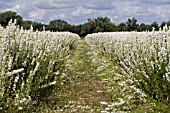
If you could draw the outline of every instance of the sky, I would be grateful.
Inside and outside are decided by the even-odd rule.
[[[121,22],[126,22],[128,18],[132,18],[133,17],[137,19],[137,23],[142,23],[149,24],[155,21],[159,23],[159,24],[164,21],[168,21],[170,18],[170,0],[0,0],[0,12],[9,11],[9,10],[17,12],[18,15],[22,16],[24,20],[29,20],[37,22],[39,22],[47,24],[51,21],[55,19],[62,19],[66,21],[71,24],[82,24],[86,22],[88,18],[107,17],[109,17],[113,23],[118,24]]]

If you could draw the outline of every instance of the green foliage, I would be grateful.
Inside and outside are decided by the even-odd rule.
[[[157,22],[153,22],[150,26],[152,28],[153,26],[155,30],[158,31],[159,30],[159,26]]]
[[[59,19],[51,21],[50,22],[46,29],[52,31],[70,31],[72,27],[71,28],[71,24],[70,26],[66,21]]]
[[[126,25],[126,23],[123,23],[123,22],[119,24],[118,27],[118,31],[127,31],[128,29]]]
[[[138,29],[137,20],[134,18],[130,19],[128,19],[126,23],[127,25],[128,31],[137,31]]]
[[[149,25],[147,25],[143,23],[142,22],[139,26],[139,31],[151,31],[152,29],[153,28]]]
[[[88,22],[83,25],[81,29],[80,35],[86,36],[88,34],[100,32],[106,32],[113,31],[113,25],[108,17],[103,17],[105,18],[101,17],[99,17],[95,19],[88,19]]]
[[[12,20],[16,19],[17,21],[16,25],[17,23],[17,25],[21,25],[22,21],[23,21],[21,16],[19,15],[17,15],[17,13],[13,11],[5,11],[7,12],[0,13],[0,23],[1,25],[6,27],[7,26],[9,21],[12,19]]]
[[[44,30],[43,27],[47,26],[44,24],[39,23],[30,21],[22,21],[22,24],[21,25],[24,29],[29,30],[32,25],[34,31],[38,30],[39,31],[43,31]]]

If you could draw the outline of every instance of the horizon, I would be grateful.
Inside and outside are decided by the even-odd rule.
[[[168,0],[161,0],[163,1],[155,0],[113,0],[104,0],[106,1],[99,0],[95,0],[87,2],[86,0],[51,0],[47,1],[43,0],[32,0],[28,1],[18,0],[12,1],[14,0],[0,0],[0,12],[11,11],[15,11],[18,15],[22,16],[24,20],[28,20],[38,22],[45,24],[49,24],[49,22],[53,20],[60,19],[67,21],[70,24],[78,25],[87,22],[87,18],[107,17],[110,18],[111,22],[118,24],[122,22],[126,22],[128,18],[133,18],[133,17],[137,19],[137,23],[142,24],[140,23],[150,24],[155,21],[156,22],[160,25],[163,21],[168,21],[170,18],[170,10],[168,10],[170,6],[170,1]]]

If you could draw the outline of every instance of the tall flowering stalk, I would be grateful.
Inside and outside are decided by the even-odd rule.
[[[86,36],[85,39],[88,44],[92,47],[93,51],[94,51],[99,54],[102,54],[108,57],[121,71],[118,73],[115,70],[115,74],[120,74],[126,76],[130,81],[134,81],[130,85],[134,85],[138,88],[142,89],[143,92],[149,96],[147,97],[151,97],[158,101],[168,104],[170,103],[170,68],[170,31],[166,25],[164,29],[157,32],[153,30],[152,32],[121,32],[105,33],[91,34]]]
[[[27,30],[20,28],[10,21],[8,27],[4,28],[0,26],[0,108],[3,109],[8,108],[11,106],[15,106],[21,108],[21,104],[26,104],[32,99],[36,98],[39,91],[56,84],[61,84],[61,74],[65,68],[66,61],[71,53],[76,41],[79,40],[79,36],[75,34],[67,32],[52,32],[46,31],[38,32],[40,31],[33,32],[33,29]]]

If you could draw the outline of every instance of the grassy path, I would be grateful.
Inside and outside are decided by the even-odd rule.
[[[73,91],[70,98],[70,101],[76,105],[75,108],[72,109],[73,112],[88,112],[92,111],[96,112],[99,108],[102,108],[101,103],[107,101],[106,95],[104,91],[103,92],[105,84],[102,82],[99,76],[97,76],[97,72],[95,71],[98,67],[99,66],[93,63],[92,62],[92,58],[90,50],[90,47],[86,44],[84,40],[80,40],[76,49],[74,56],[71,61],[70,63],[69,70],[71,71],[68,73],[72,75],[72,83],[73,87],[72,91]],[[70,111],[70,109],[69,109],[65,111]]]
[[[116,109],[120,106],[125,102],[122,103],[122,98],[125,94],[129,94],[129,91],[118,83],[119,81],[122,82],[123,78],[115,77],[114,76],[113,72],[112,72],[114,67],[112,63],[106,58],[102,56],[100,57],[95,56],[90,49],[89,45],[83,40],[80,40],[77,45],[77,47],[72,58],[70,60],[69,65],[67,71],[67,75],[71,76],[69,77],[71,82],[67,87],[65,85],[65,89],[63,93],[62,91],[61,97],[65,102],[61,109],[59,109],[63,112],[82,113],[92,113],[109,112],[122,111],[118,109]]]

